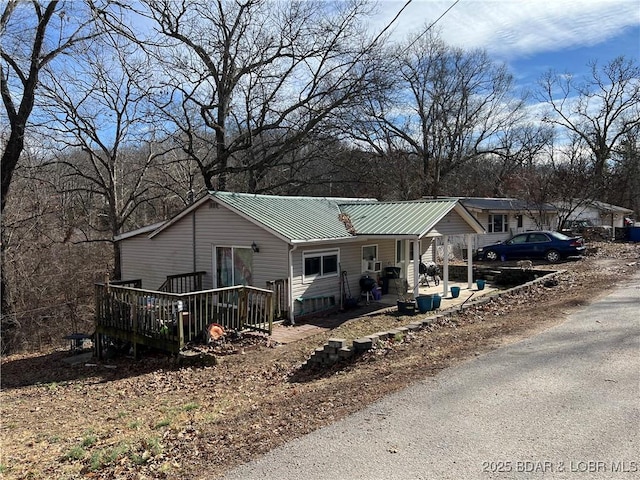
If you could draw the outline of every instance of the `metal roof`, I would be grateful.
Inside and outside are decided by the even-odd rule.
[[[396,235],[419,236],[425,235],[430,230],[448,213],[458,204],[457,199],[442,199],[438,200],[428,200],[397,202],[386,202],[351,204],[340,205],[342,211],[348,215],[358,235]]]
[[[434,200],[426,199],[414,201],[382,202],[369,198],[356,198],[281,196],[213,191],[199,200],[172,219],[160,225],[149,236],[154,237],[206,202],[213,201],[225,207],[286,241],[293,243],[333,240],[348,240],[360,235],[372,236],[379,235],[410,236],[420,237],[427,234],[446,215],[454,209],[479,233],[483,232],[483,228],[473,216],[459,202],[457,198],[438,199]]]
[[[276,234],[293,242],[332,239],[353,238],[339,218],[341,212],[338,206],[342,202],[376,201],[372,199],[363,199],[323,197],[278,196],[224,192],[212,192],[211,197],[252,221],[261,225]]]
[[[337,198],[327,197],[291,197],[222,192],[212,192],[211,197],[226,205],[246,218],[265,227],[274,233],[293,242],[333,239],[347,239],[357,235],[367,235],[424,236],[448,213],[458,205],[458,199],[419,200],[415,201],[379,202],[374,199]],[[463,209],[460,213],[467,216],[467,221],[478,223],[473,216]]]
[[[135,236],[142,234],[154,232],[156,230],[165,225],[166,221],[162,221],[157,223],[136,229],[132,231],[126,232],[119,235],[114,236],[114,241],[118,241]]]

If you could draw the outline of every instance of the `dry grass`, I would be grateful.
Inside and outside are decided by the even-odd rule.
[[[354,361],[319,371],[298,368],[329,337],[353,338],[398,326],[397,315],[377,315],[347,322],[334,330],[274,349],[258,343],[244,354],[223,356],[216,366],[179,368],[162,357],[148,356],[138,363],[124,358],[107,365],[69,365],[63,362],[67,353],[60,351],[7,357],[2,359],[2,386],[0,412],[2,416],[2,453],[0,471],[4,479],[147,478],[215,478],[225,471],[295,437],[300,436],[352,413],[381,397],[457,363],[560,322],[566,314],[605,293],[638,270],[640,246],[603,243],[595,256],[561,266],[567,269],[556,288],[539,286],[469,310],[436,326],[382,345]]]

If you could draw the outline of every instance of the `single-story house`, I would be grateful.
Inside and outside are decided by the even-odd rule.
[[[599,227],[600,226],[615,228],[621,228],[625,226],[624,221],[626,217],[633,217],[634,211],[624,207],[618,206],[603,202],[593,200],[583,201],[576,201],[573,205],[580,205],[572,211],[567,217],[568,221],[584,220],[588,221],[591,225]]]
[[[168,221],[123,234],[114,239],[120,243],[123,279],[141,279],[143,289],[157,289],[168,276],[181,273],[203,271],[202,289],[210,289],[243,284],[263,288],[277,281],[285,281],[289,320],[294,321],[294,316],[309,312],[305,300],[329,297],[341,302],[343,291],[359,296],[361,276],[380,277],[388,266],[399,273],[414,294],[418,292],[419,271],[414,266],[421,257],[424,261],[435,259],[433,240],[439,238],[446,246],[450,235],[465,235],[470,253],[475,235],[484,234],[484,227],[457,198],[430,200],[384,202],[368,199],[262,195],[214,191],[209,193]],[[445,256],[442,283],[444,293],[448,292],[448,261]],[[469,262],[469,285],[473,281]]]
[[[533,205],[517,198],[497,198],[461,197],[460,201],[478,220],[486,230],[486,235],[476,237],[476,248],[506,240],[518,233],[533,230],[554,230],[557,223],[557,208],[547,203]]]

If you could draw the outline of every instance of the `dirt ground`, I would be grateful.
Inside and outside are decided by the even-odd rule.
[[[70,358],[68,349],[2,358],[0,403],[1,433],[0,477],[8,479],[81,479],[191,479],[220,477],[227,470],[285,442],[337,420],[417,380],[434,375],[448,367],[557,324],[571,312],[600,297],[640,269],[640,244],[593,243],[586,258],[557,265],[561,270],[556,287],[539,285],[529,290],[505,294],[489,303],[469,309],[431,327],[384,344],[352,361],[324,370],[300,369],[304,361],[330,337],[354,338],[410,323],[416,317],[400,317],[393,313],[348,320],[334,330],[283,346],[272,345],[266,339],[250,335],[218,352],[217,365],[180,367],[164,356],[148,354],[140,361],[124,358],[100,362],[90,358],[74,365],[64,362]]]

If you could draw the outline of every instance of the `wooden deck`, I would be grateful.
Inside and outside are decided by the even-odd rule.
[[[184,293],[175,293],[147,290],[137,287],[138,283],[131,281],[95,285],[96,311],[95,315],[96,333],[96,355],[102,358],[105,341],[114,339],[132,344],[135,354],[139,345],[144,345],[172,353],[179,353],[187,343],[203,339],[203,333],[206,327],[212,323],[221,324],[225,330],[241,330],[251,329],[271,334],[274,315],[274,291],[247,286],[238,286]]]

